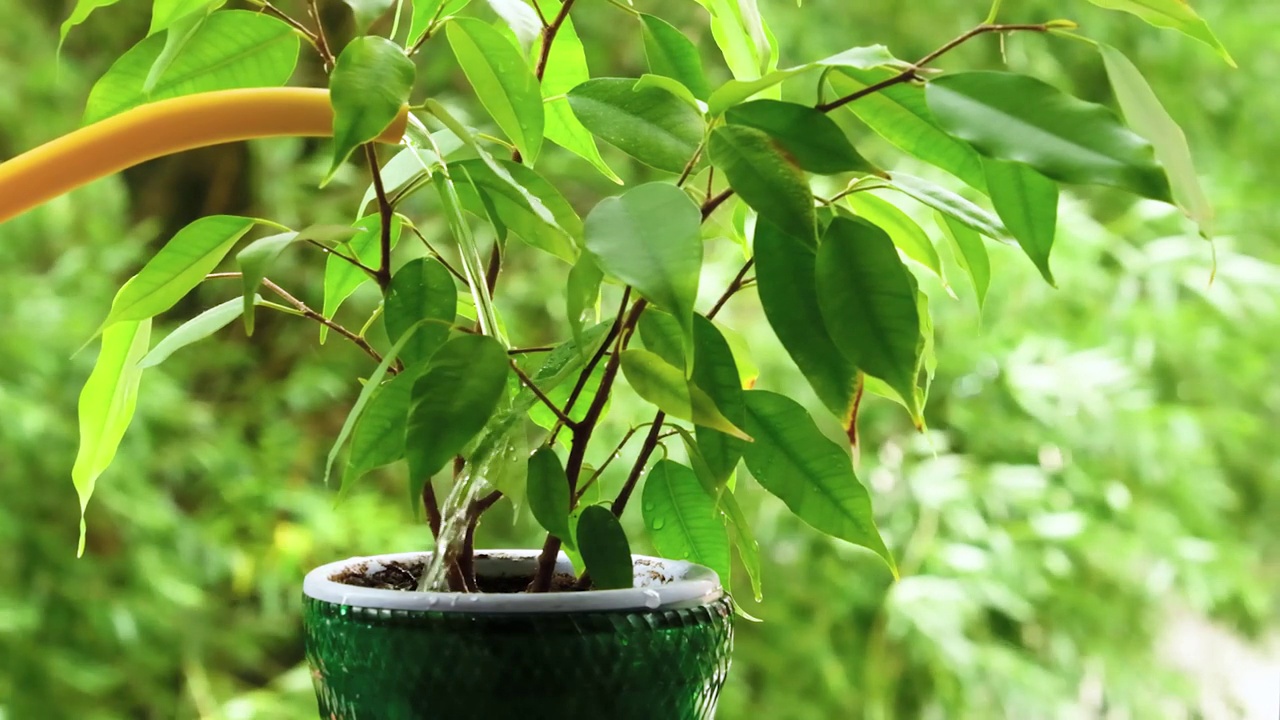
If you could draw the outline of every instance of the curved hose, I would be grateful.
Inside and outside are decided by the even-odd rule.
[[[77,130],[0,164],[0,223],[82,185],[149,160],[190,149],[249,139],[286,136],[323,137],[332,136],[333,112],[328,90],[308,88],[262,88],[219,91],[189,95],[147,104]],[[400,143],[407,121],[407,108],[375,141],[389,143]]]

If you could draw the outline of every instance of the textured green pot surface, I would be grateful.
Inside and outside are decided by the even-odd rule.
[[[332,573],[340,564],[319,569],[308,577],[305,611],[306,642],[321,718],[349,720],[521,719],[706,720],[714,717],[717,698],[728,671],[733,640],[732,606],[710,570],[682,563],[637,557],[637,590],[557,594],[556,598],[521,595],[492,596],[412,593],[338,586],[317,592],[316,573]],[[487,566],[515,574],[532,567],[534,552],[502,551],[476,565],[482,574]],[[688,591],[686,575],[703,579],[693,591]],[[405,609],[416,600],[421,609]]]

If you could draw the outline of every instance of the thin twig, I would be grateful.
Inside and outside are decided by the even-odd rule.
[[[623,294],[618,313],[612,326],[597,351],[588,362],[580,374],[566,401],[565,408],[565,413],[571,413],[592,373],[603,357],[608,353],[608,349],[621,330],[624,320],[626,308],[630,298],[631,288],[627,287]],[[548,444],[554,444],[560,430],[564,426],[558,422],[551,432]]]
[[[424,508],[432,534],[435,539],[439,538],[442,522],[441,512],[431,479],[429,477],[424,484],[421,496]]]
[[[411,56],[418,52],[432,36],[437,28],[437,24],[441,17],[448,3],[442,2],[437,9],[435,14],[429,23],[426,30],[423,35],[413,46],[407,53]]]
[[[754,265],[754,257],[745,262],[743,266],[727,288],[707,314],[708,319],[714,318],[720,311],[731,297],[744,287],[744,280],[747,274]]]
[[[733,190],[730,188],[723,191],[717,195],[708,199],[703,205],[701,209],[701,216],[703,221],[709,218],[714,211],[734,194]]]
[[[551,352],[557,349],[555,346],[535,346],[537,347],[513,348],[508,350],[508,355],[519,355]]]
[[[541,81],[545,74],[550,52],[556,36],[567,19],[570,11],[576,0],[565,0],[559,11],[551,23],[544,26],[543,33],[543,41],[535,71],[536,77]]]
[[[491,297],[494,294],[502,266],[502,252],[499,243],[495,241],[489,259],[486,271],[486,284]]]
[[[456,561],[457,567],[462,576],[466,589],[471,592],[479,592],[474,563],[475,543],[475,535],[481,516],[499,500],[503,497],[501,492],[495,491],[474,502],[468,510],[468,522],[460,554]]]
[[[297,20],[282,11],[267,0],[251,0],[251,2],[261,8],[263,12],[284,22],[305,38],[322,57],[321,48],[318,35]]]
[[[336,251],[317,241],[311,238],[306,238],[305,242],[321,249],[324,253],[340,259],[350,264],[368,274],[372,277],[376,277],[376,270],[365,265],[355,258]]]
[[[689,178],[701,157],[704,151],[704,146],[700,143],[695,152],[686,165],[676,183],[676,187],[682,187]]]
[[[535,397],[557,416],[560,422],[572,428],[576,427],[576,423],[548,397],[545,394],[527,374],[522,370],[513,359],[510,362],[512,368],[515,372],[522,383],[531,390]]]
[[[381,229],[380,242],[380,263],[375,274],[375,279],[385,294],[391,283],[392,218],[394,213],[394,208],[388,198],[382,178],[375,146],[371,143],[365,143],[364,148],[366,158],[372,177],[379,208]]]
[[[326,74],[331,72],[335,66],[335,57],[332,52],[325,32],[316,0],[308,0],[307,5],[309,14],[316,26],[315,37],[317,50],[321,57]]]
[[[410,223],[407,225],[411,231],[443,266],[456,278],[465,284],[468,282],[466,277],[449,263],[441,254],[425,237],[418,228]]]
[[[612,504],[611,509],[615,516],[621,517],[650,457],[658,444],[666,416],[664,412],[660,411],[655,414],[654,420],[645,438],[635,462],[622,488]]]
[[[585,483],[581,484],[574,499],[574,504],[581,500],[585,493],[598,479],[609,466],[616,457],[618,457],[627,444],[636,433],[642,428],[647,426],[647,423],[630,428],[615,448],[613,452],[607,457],[600,467],[595,470]]]

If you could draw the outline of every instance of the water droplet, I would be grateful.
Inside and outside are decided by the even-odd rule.
[[[651,522],[651,526],[653,530],[661,530],[665,525],[665,518],[661,517],[657,517]]]
[[[644,604],[645,607],[651,609],[657,609],[661,604],[661,596],[656,590],[650,589],[645,589],[642,593],[645,599]]]
[[[467,600],[471,603],[477,603],[480,599],[478,595],[470,595]]]
[[[348,615],[350,611],[350,607],[346,605],[342,605],[339,609],[339,613],[342,617]]]

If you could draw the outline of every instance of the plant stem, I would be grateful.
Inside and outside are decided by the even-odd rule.
[[[363,271],[372,277],[376,277],[376,269],[368,267],[357,259],[336,251],[313,239],[308,238],[304,241],[320,249],[325,253],[334,256]]]
[[[511,367],[524,385],[530,389],[537,398],[550,410],[556,415],[560,422],[572,428],[576,426],[576,423],[548,397],[545,394],[534,382],[517,364],[513,359],[510,362]]]
[[[554,351],[557,348],[553,346],[535,346],[537,347],[518,348],[508,349],[508,355],[517,355],[541,353],[546,353]]]
[[[703,205],[701,209],[701,216],[703,221],[709,218],[711,214],[735,193],[731,188],[723,191],[714,197],[710,197]]]
[[[736,276],[731,282],[728,288],[721,296],[707,314],[707,318],[714,318],[720,311],[731,297],[744,287],[746,276],[754,264],[754,258],[747,260]]]
[[[309,14],[316,26],[315,37],[317,51],[321,57],[326,74],[331,72],[335,65],[335,58],[330,48],[323,25],[316,0],[308,0],[307,5]]]
[[[499,500],[502,496],[501,492],[496,491],[474,502],[468,511],[468,525],[464,536],[463,545],[457,561],[457,567],[462,576],[466,589],[471,592],[479,592],[474,565],[475,535],[481,516]]]
[[[609,347],[620,332],[623,324],[626,309],[631,293],[631,288],[627,287],[623,294],[622,300],[614,323],[597,351],[587,363],[577,379],[566,402],[564,410],[566,414],[571,413],[592,373],[601,360],[607,353]],[[551,433],[547,444],[553,444],[563,424],[558,423]]]
[[[324,60],[325,56],[317,34],[295,19],[282,11],[267,0],[250,0],[251,3],[261,8],[263,12],[280,20],[287,24],[306,39]]]
[[[442,522],[441,512],[431,479],[429,477],[424,484],[421,496],[424,509],[427,516],[429,526],[434,540],[439,538]]]
[[[595,470],[589,479],[577,488],[577,492],[572,502],[575,506],[581,499],[589,487],[595,483],[612,462],[621,452],[634,435],[642,428],[647,426],[647,423],[630,428],[612,452],[601,466]]]
[[[565,0],[560,10],[552,21],[543,28],[543,41],[535,71],[536,77],[541,81],[544,76],[552,45],[558,33],[568,17],[570,11],[576,0]]]
[[[394,209],[388,198],[383,182],[375,147],[370,142],[363,146],[372,177],[380,213],[380,263],[374,275],[384,295],[391,284],[391,268],[392,220]]]
[[[486,285],[491,296],[494,294],[497,284],[502,265],[502,254],[500,246],[495,239],[489,259],[486,271]]]
[[[466,277],[449,263],[437,249],[430,243],[416,226],[411,223],[406,223],[413,234],[419,239],[432,255],[437,260],[456,278],[465,284],[468,282]]]
[[[890,87],[919,78],[919,70],[973,38],[988,33],[1005,33],[1021,31],[1048,32],[1051,28],[1046,24],[996,24],[984,23],[964,33],[923,57],[907,69],[894,76],[832,101],[818,105],[816,109],[822,112],[830,112],[852,102]]]

